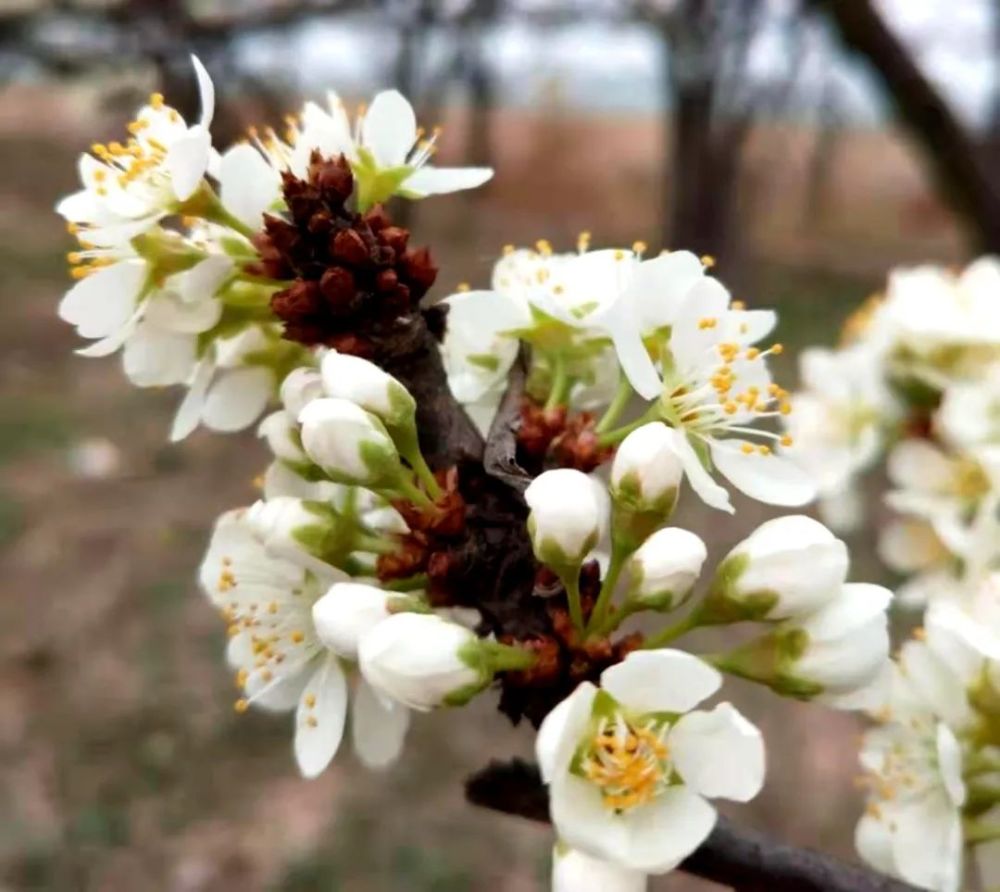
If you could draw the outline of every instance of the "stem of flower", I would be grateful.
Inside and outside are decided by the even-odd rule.
[[[603,628],[608,619],[608,614],[617,584],[630,551],[617,543],[613,543],[610,560],[597,600],[591,613],[589,622],[584,637],[591,637]]]
[[[615,423],[630,401],[634,392],[630,382],[625,374],[621,371],[616,392],[607,409],[595,427],[595,432],[599,434],[605,433],[609,427]]]
[[[544,410],[550,410],[566,403],[573,382],[568,373],[568,368],[564,354],[556,353],[554,357],[554,374],[549,396],[544,406]]]
[[[652,649],[659,648],[671,643],[691,631],[702,626],[697,610],[694,610],[685,617],[677,622],[648,637],[642,645],[643,649]],[[701,658],[711,662],[715,659],[723,660],[723,657],[706,656]]]
[[[353,542],[356,550],[364,551],[379,554],[392,554],[398,550],[397,544],[387,539],[381,538],[377,536],[360,533],[355,535]]]
[[[429,508],[434,506],[433,500],[410,480],[404,469],[396,482],[396,487],[401,495],[418,505]]]
[[[418,447],[412,455],[403,455],[410,463],[417,476],[427,490],[433,500],[439,499],[444,493]]]
[[[487,649],[488,658],[494,673],[504,671],[517,671],[531,668],[537,661],[537,654],[519,647],[495,642],[482,642]]]
[[[579,567],[574,567],[569,572],[560,574],[560,578],[566,591],[569,611],[574,628],[581,637],[585,637],[585,629],[579,587]]]
[[[196,192],[178,208],[179,213],[190,216],[195,216],[227,227],[242,235],[249,240],[257,234],[257,230],[248,226],[228,211],[209,184],[203,181]]]
[[[380,587],[388,591],[401,592],[407,592],[416,591],[425,588],[429,580],[428,574],[415,574],[413,576],[381,582]]]
[[[653,404],[641,417],[628,424],[616,429],[602,433],[598,438],[598,444],[603,447],[617,444],[632,432],[648,423],[659,419],[660,410],[658,402]]]

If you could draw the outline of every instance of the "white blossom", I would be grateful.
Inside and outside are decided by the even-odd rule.
[[[633,553],[627,565],[629,583],[627,591],[629,602],[658,610],[670,610],[682,604],[688,597],[699,576],[707,554],[706,546],[698,536],[686,530],[678,528],[665,528],[655,532]]]
[[[551,886],[552,892],[645,892],[647,885],[646,875],[642,872],[630,870],[590,856],[578,850],[558,844],[553,848]]]
[[[377,419],[352,402],[343,399],[321,398],[308,403],[299,416],[303,448],[313,461],[338,481],[367,486],[385,484],[393,478],[399,466],[398,454],[391,440]]]
[[[528,526],[536,556],[543,562],[558,567],[578,566],[600,540],[608,521],[607,495],[603,487],[582,472],[570,469],[558,469],[544,472],[533,480],[524,493],[530,510]]]

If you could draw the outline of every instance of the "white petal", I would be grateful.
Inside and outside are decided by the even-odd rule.
[[[879,871],[892,875],[897,875],[897,870],[893,854],[892,834],[885,822],[871,815],[866,814],[860,819],[855,832],[855,846],[859,854],[866,862]]]
[[[603,671],[600,685],[628,709],[638,712],[656,712],[685,713],[718,690],[722,681],[720,673],[699,658],[682,651],[669,649],[634,651],[623,661]]]
[[[207,170],[211,145],[209,132],[202,127],[194,126],[188,133],[177,140],[170,146],[164,163],[171,180],[173,190],[177,199],[182,202],[191,197],[198,187]]]
[[[381,167],[396,167],[404,164],[408,154],[417,139],[415,114],[409,101],[395,89],[378,93],[363,119],[361,131],[362,143],[372,152]]]
[[[198,57],[192,54],[191,61],[194,68],[198,84],[201,112],[200,123],[207,131],[214,117],[215,101],[215,92],[213,82],[205,67]]]
[[[198,425],[202,412],[207,392],[215,372],[215,366],[206,360],[202,360],[195,369],[188,390],[179,406],[173,422],[170,434],[170,442],[177,442],[187,437]]]
[[[343,734],[346,719],[348,694],[346,678],[337,658],[331,655],[325,659],[319,668],[305,686],[296,711],[294,749],[296,759],[301,773],[305,778],[315,778],[326,768],[338,750]]]
[[[595,857],[603,858],[628,867],[634,867],[622,859],[621,854],[627,850],[628,838],[624,824],[614,813],[605,806],[599,788],[590,782],[567,772],[562,772],[549,786],[551,819],[559,837],[570,845]]]
[[[934,791],[915,801],[908,802],[893,812],[896,829],[893,840],[894,859],[901,876],[909,882],[939,892],[958,892],[961,882],[963,858],[961,817],[957,809],[952,806],[942,792]]]
[[[603,327],[609,332],[622,368],[632,386],[640,396],[648,401],[659,396],[662,389],[662,381],[644,344],[639,329],[639,322],[634,310],[629,302],[622,300],[601,317]]]
[[[756,449],[748,454],[741,449],[741,441],[734,440],[718,441],[709,442],[712,459],[719,471],[738,489],[745,494],[764,503],[788,507],[801,506],[816,498],[816,487],[809,475],[788,458],[774,454],[761,455]]]
[[[144,320],[165,333],[186,334],[196,334],[209,330],[217,323],[222,313],[222,302],[213,298],[208,298],[196,303],[182,301],[179,296],[169,292],[163,292],[152,297],[145,306]]]
[[[410,720],[410,710],[400,704],[389,702],[378,696],[360,675],[354,691],[351,714],[351,730],[353,749],[364,765],[370,768],[383,768],[395,761],[401,753]]]
[[[448,193],[478,187],[492,178],[494,171],[490,168],[467,167],[455,168],[434,167],[428,165],[418,169],[403,182],[403,189],[421,197],[429,195]]]
[[[63,320],[76,326],[79,334],[87,338],[104,338],[118,330],[133,314],[140,291],[146,279],[147,267],[143,260],[119,262],[86,276],[70,289],[59,304],[58,313]]]
[[[733,514],[735,510],[731,504],[728,492],[716,483],[704,466],[683,431],[674,429],[673,434],[673,448],[682,464],[689,483],[700,498],[709,506]]]
[[[628,290],[629,299],[633,301],[637,309],[643,334],[673,323],[690,289],[705,276],[704,267],[699,258],[689,251],[679,250],[657,256],[639,264]]]
[[[78,355],[93,358],[104,357],[117,351],[134,333],[142,315],[141,305],[129,319],[118,329],[108,336],[85,347],[73,351]]]
[[[311,679],[312,671],[298,671],[289,676],[279,676],[258,691],[251,690],[248,686],[247,694],[252,697],[252,705],[272,712],[286,712],[295,708],[300,700],[304,687]],[[251,679],[260,677],[257,673],[250,675]],[[248,662],[252,665],[252,657]]]
[[[626,828],[626,843],[614,860],[628,867],[650,873],[663,873],[673,869],[700,846],[712,831],[717,817],[715,810],[706,800],[685,786],[673,786],[664,791],[649,803],[624,814],[621,819]]]
[[[236,144],[222,155],[220,170],[220,197],[226,209],[248,226],[256,230],[263,227],[262,217],[280,196],[281,184],[279,172],[269,164],[255,148],[248,144]]]
[[[164,331],[143,323],[126,342],[123,354],[123,364],[126,375],[134,385],[141,387],[166,386],[183,383],[188,379],[196,361],[196,341],[195,336]]]
[[[592,857],[576,849],[561,850],[564,846],[557,845],[554,850],[551,888],[552,892],[647,892],[647,877],[643,872],[629,870],[607,861]]]
[[[546,715],[539,729],[536,739],[536,757],[543,781],[548,784],[561,772],[567,769],[580,737],[590,718],[593,701],[597,688],[589,682],[582,682],[571,695],[563,700]]]
[[[748,801],[758,794],[763,784],[765,771],[765,751],[761,732],[728,703],[722,703],[710,711],[695,711],[683,716],[671,730],[667,742],[675,767],[687,786],[704,796],[712,798],[720,797],[742,802]]]
[[[252,424],[265,410],[274,388],[274,376],[270,370],[262,367],[244,367],[223,372],[207,393],[201,416],[203,423],[210,429],[222,432],[238,431]]]

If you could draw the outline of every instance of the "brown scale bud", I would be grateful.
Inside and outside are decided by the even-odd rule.
[[[330,249],[334,259],[356,266],[362,266],[370,261],[370,251],[363,237],[355,229],[346,229],[338,232],[331,240]]]
[[[318,153],[314,152],[310,167],[310,177],[318,189],[325,193],[327,198],[334,198],[344,202],[349,198],[353,190],[354,180],[349,167],[346,163],[343,154],[337,159],[319,161]]]
[[[364,221],[373,231],[378,232],[391,226],[392,221],[382,204],[377,204],[362,216]]]
[[[320,280],[319,287],[332,312],[337,315],[345,315],[350,312],[354,304],[357,293],[354,275],[345,267],[335,266],[327,269]]]
[[[393,292],[397,288],[398,282],[398,277],[395,271],[391,269],[387,269],[382,271],[376,276],[375,283],[376,290],[383,293],[388,292]]]
[[[391,248],[397,255],[403,254],[405,252],[409,238],[409,234],[408,230],[395,226],[388,226],[378,233],[379,242],[387,247]]]
[[[519,686],[548,685],[559,676],[561,665],[561,649],[558,641],[551,637],[538,637],[520,641],[510,636],[505,636],[500,639],[502,643],[519,647],[535,654],[536,660],[533,666],[526,670],[507,672],[506,676],[510,683]]]
[[[391,553],[379,555],[376,564],[376,576],[381,581],[406,578],[423,571],[427,563],[428,554],[425,540],[421,537],[411,535],[404,538],[397,550]]]
[[[411,285],[416,285],[421,295],[431,287],[436,279],[437,269],[427,248],[421,248],[417,250],[408,250],[404,253],[401,263],[404,275]]]
[[[321,305],[320,289],[317,283],[297,280],[287,288],[274,294],[271,299],[271,308],[280,318],[296,321],[305,319],[316,314]]]

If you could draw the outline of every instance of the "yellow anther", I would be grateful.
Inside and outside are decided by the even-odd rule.
[[[717,323],[717,319],[713,317],[704,317],[698,321],[698,327],[703,330],[716,328]]]
[[[731,415],[736,413],[738,409],[738,405],[736,402],[729,400],[724,405],[724,410],[727,414]]]
[[[158,110],[162,108],[165,100],[163,94],[158,92],[153,92],[149,98],[149,103],[153,108]]]
[[[290,636],[292,641],[297,644],[304,642],[304,635],[301,631],[295,630]]]
[[[779,410],[782,415],[788,415],[792,413],[792,408],[791,403],[785,402],[780,405]]]
[[[83,255],[79,252],[69,252],[66,256],[67,262],[73,265],[81,263],[84,259]]]
[[[644,241],[638,240],[633,243],[632,247],[632,251],[636,254],[641,256],[648,248],[648,245]]]
[[[248,710],[249,706],[249,702],[246,698],[241,698],[236,700],[234,704],[234,709],[237,713],[242,714]]]
[[[625,258],[625,254],[622,250],[618,249],[614,253],[614,259],[619,262]]]
[[[577,238],[577,248],[580,253],[588,251],[591,240],[591,235],[590,231],[581,231]]]
[[[236,678],[235,679],[237,687],[241,688],[245,686],[249,677],[249,671],[245,668],[240,668],[236,674]]]
[[[744,442],[741,446],[741,450],[744,454],[751,455],[754,451],[754,447],[752,444]]]
[[[779,355],[783,353],[783,344],[777,343],[770,347],[768,352],[774,355]]]
[[[716,262],[715,258],[711,255],[705,254],[700,259],[702,264],[706,269],[711,268],[715,266]]]
[[[731,302],[730,308],[735,311],[742,311],[746,309],[746,303],[740,300],[735,300]]]
[[[552,253],[552,248],[550,242],[546,239],[540,239],[535,242],[535,247],[538,253],[549,257]]]
[[[780,443],[783,447],[787,448],[792,446],[794,442],[793,438],[789,435],[785,435],[780,438]]]
[[[317,727],[318,723],[317,719],[313,716],[309,715],[306,719],[306,723],[309,727],[313,728]]]
[[[304,701],[307,707],[311,709],[315,707],[316,702],[316,698],[315,694],[310,693],[305,696]]]
[[[512,254],[515,250],[515,246],[512,244],[505,244],[502,249],[502,253],[506,256]]]
[[[745,356],[747,360],[753,360],[757,358],[760,354],[760,350],[755,347],[751,347],[746,350]]]
[[[456,287],[456,292],[466,292],[470,291],[471,285],[467,282],[462,281]]]
[[[912,633],[913,638],[919,641],[925,641],[927,637],[926,629],[922,626],[914,629]]]
[[[758,453],[762,455],[767,455],[771,454],[771,449],[767,444],[762,444],[757,447]]]

